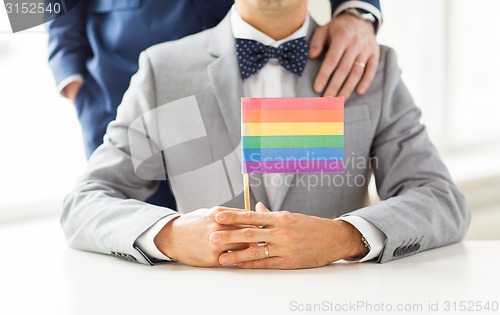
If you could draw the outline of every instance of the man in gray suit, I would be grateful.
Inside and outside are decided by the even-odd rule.
[[[65,201],[62,225],[70,246],[78,249],[108,254],[127,260],[149,263],[172,259],[194,266],[237,265],[242,268],[264,268],[291,269],[323,266],[341,259],[385,262],[428,249],[456,242],[463,238],[470,220],[469,210],[419,121],[420,113],[401,80],[394,51],[382,46],[379,68],[372,85],[363,96],[353,94],[345,105],[345,170],[343,174],[284,174],[251,176],[251,198],[257,211],[243,211],[243,190],[241,180],[240,97],[318,97],[312,86],[322,60],[309,60],[301,64],[305,44],[317,26],[307,15],[307,2],[302,0],[236,0],[228,16],[214,28],[178,41],[153,46],[141,55],[139,72],[134,76],[118,111],[117,119],[109,125],[105,142],[92,156],[86,171]],[[177,202],[178,212],[143,202],[155,191],[158,179],[168,179]],[[368,180],[373,172],[381,202],[366,206]],[[352,68],[362,72],[366,59],[353,62]],[[293,68],[283,61],[298,61]]]

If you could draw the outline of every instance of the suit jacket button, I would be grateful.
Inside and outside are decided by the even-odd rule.
[[[419,247],[421,246],[417,243],[418,244],[414,244],[413,247],[413,252],[417,252]]]
[[[413,253],[417,251],[418,249],[417,245],[419,244],[413,244],[411,248],[411,252]]]
[[[396,257],[401,256],[401,248],[399,247],[394,251],[393,256]]]

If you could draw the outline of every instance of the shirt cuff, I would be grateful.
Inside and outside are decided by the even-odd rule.
[[[150,257],[162,261],[174,261],[172,259],[161,252],[156,246],[153,240],[163,227],[173,219],[179,217],[180,213],[175,215],[170,215],[161,219],[152,226],[137,238],[135,245],[140,248],[140,250]]]
[[[62,94],[62,92],[66,86],[67,86],[71,83],[76,82],[84,83],[84,79],[82,75],[80,74],[74,74],[67,77],[60,82],[57,87],[58,91]]]
[[[359,260],[354,260],[352,261],[362,262],[370,260],[380,256],[384,246],[385,239],[385,235],[376,227],[368,221],[360,217],[356,216],[345,216],[338,219],[349,223],[355,227],[361,233],[368,243],[370,247],[370,250],[366,256]]]
[[[375,6],[367,2],[363,1],[356,0],[352,0],[350,1],[346,1],[338,6],[334,12],[333,14],[333,18],[337,17],[337,16],[348,9],[352,8],[363,9],[369,12],[374,15],[377,21],[376,20],[375,30],[379,30],[382,23],[382,15],[380,10]]]

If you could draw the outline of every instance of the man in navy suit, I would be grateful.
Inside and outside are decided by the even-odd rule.
[[[87,158],[101,144],[108,123],[115,118],[117,108],[129,84],[130,78],[138,70],[138,57],[141,51],[155,44],[180,38],[214,26],[220,22],[234,2],[233,0],[192,1],[176,0],[81,0],[72,10],[48,24],[49,42],[49,64],[53,72],[61,94],[74,102],[82,129]],[[314,89],[328,96],[342,95],[348,97],[357,86],[357,93],[362,94],[369,86],[377,68],[379,49],[375,39],[375,33],[381,21],[379,0],[350,1],[344,0],[332,0],[333,21],[318,29],[310,45],[310,58],[318,57],[323,51],[325,46],[329,46],[325,60],[315,82]],[[173,199],[163,192],[159,200],[149,200],[153,203],[175,207]],[[167,185],[162,185],[162,191],[168,190]]]

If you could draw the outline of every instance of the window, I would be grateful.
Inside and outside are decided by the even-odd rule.
[[[73,105],[58,95],[53,78],[47,63],[47,36],[42,26],[20,33],[12,34],[3,4],[0,8],[0,151],[1,180],[0,185],[1,196],[0,201],[0,223],[5,220],[44,215],[48,213],[60,213],[62,200],[72,187],[84,168],[85,160],[80,130]]]
[[[498,118],[500,114],[500,104],[496,95],[500,82],[500,62],[497,57],[500,53],[500,37],[494,23],[500,2],[493,0],[480,0],[472,2],[463,0],[424,0],[420,1],[402,0],[381,0],[384,17],[384,24],[378,36],[380,42],[395,48],[403,74],[403,78],[414,98],[416,103],[423,111],[423,122],[427,125],[432,141],[436,144],[453,176],[460,186],[473,181],[477,191],[477,197],[473,197],[476,193],[465,191],[471,205],[484,203],[486,199],[492,201],[492,195],[486,192],[500,189],[489,185],[477,184],[487,178],[491,179],[500,176],[500,165],[497,160],[500,155],[500,126]]]

